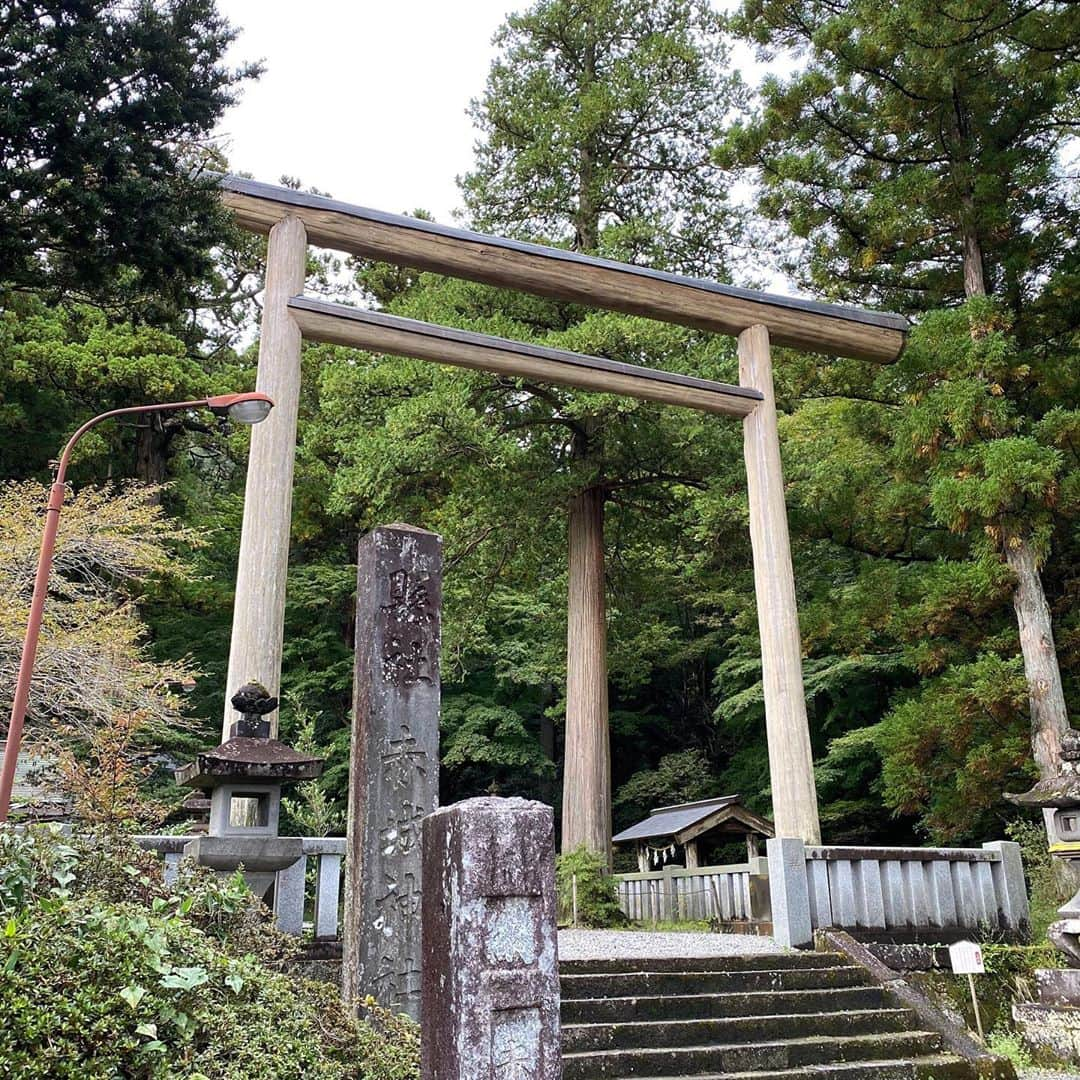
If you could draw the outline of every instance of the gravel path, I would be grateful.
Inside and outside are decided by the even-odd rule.
[[[770,938],[761,936],[697,932],[657,932],[567,929],[559,931],[559,956],[561,960],[622,958],[648,958],[669,957],[692,958],[735,955],[782,953],[787,951]]]
[[[1080,1080],[1080,1074],[1073,1072],[1067,1072],[1044,1069],[1026,1069],[1018,1071],[1019,1080]]]

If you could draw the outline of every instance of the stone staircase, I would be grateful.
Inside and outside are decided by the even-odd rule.
[[[853,1080],[970,1080],[978,1074],[970,1062],[943,1049],[940,1034],[920,1029],[916,1013],[904,1007],[863,968],[839,953],[785,953],[692,960],[681,959],[568,961],[561,964],[564,1080],[602,1080],[687,1077],[704,1080],[720,1077],[748,1080],[782,1080],[798,1075]]]

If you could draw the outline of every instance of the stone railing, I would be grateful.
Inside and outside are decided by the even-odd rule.
[[[931,937],[938,931],[953,937],[962,935],[1023,937],[1028,927],[1028,902],[1019,845],[1002,841],[986,843],[980,848],[923,848],[806,846],[801,840],[781,839],[767,841],[772,912],[776,937],[785,944],[808,944],[816,929],[837,928],[873,935]]]
[[[766,859],[756,859],[748,863],[687,869],[676,865],[656,872],[615,875],[620,906],[626,916],[636,921],[653,922],[673,922],[718,919],[724,922],[738,922],[751,920],[751,875],[764,875],[767,871]]]
[[[314,893],[310,922],[316,940],[336,939],[339,935],[339,906],[342,864],[345,852],[346,840],[342,837],[304,837],[303,842],[303,857],[277,873],[274,891],[274,909],[277,927],[286,933],[301,934],[304,928],[307,905],[306,885],[310,860],[315,860]],[[143,835],[135,838],[142,848],[158,852],[164,857],[166,882],[174,879],[177,874],[184,847],[193,837],[183,835]]]

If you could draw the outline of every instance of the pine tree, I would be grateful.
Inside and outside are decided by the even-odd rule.
[[[722,175],[708,163],[708,145],[737,92],[737,84],[719,70],[724,58],[712,9],[700,0],[542,0],[524,14],[511,16],[496,40],[503,52],[492,66],[485,95],[473,105],[473,116],[484,136],[477,150],[477,167],[462,183],[473,224],[566,243],[579,252],[647,260],[655,265],[721,273],[730,227]],[[562,849],[610,850],[611,774],[608,725],[607,592],[605,581],[605,504],[619,486],[610,468],[623,427],[576,395],[558,395],[534,422],[562,424],[567,440],[564,451],[581,486],[570,492],[566,516],[569,555],[566,732]]]
[[[209,135],[243,80],[258,73],[256,65],[232,70],[223,59],[236,34],[211,0],[140,0],[133,4],[107,0],[21,0],[0,7],[0,285],[48,291],[53,300],[74,295],[103,303],[120,303],[146,317],[162,318],[184,308],[189,290],[212,272],[211,249],[228,233],[213,177],[195,169],[209,154]]]
[[[1052,774],[1060,763],[1060,737],[1069,724],[1041,570],[1050,538],[1041,521],[1057,496],[1053,451],[1033,441],[1021,412],[1038,421],[1044,394],[1031,395],[1032,372],[1046,373],[1075,355],[1075,333],[1080,321],[1075,285],[1080,256],[1075,242],[1080,214],[1064,161],[1069,141],[1080,129],[1080,10],[1073,4],[1011,0],[905,0],[886,9],[868,0],[831,4],[748,0],[733,25],[765,50],[793,49],[806,63],[790,80],[767,79],[757,116],[733,129],[720,149],[721,160],[754,168],[762,184],[761,208],[804,241],[798,266],[817,291],[864,301],[878,298],[913,314],[971,299],[971,338],[993,336],[990,346],[965,353],[945,346],[915,392],[926,397],[912,418],[914,439],[938,465],[931,477],[938,520],[961,531],[978,519],[1015,577],[1013,597],[1029,694],[1034,755],[1042,775]],[[961,470],[947,483],[939,470],[960,458]],[[969,390],[963,419],[956,416],[958,388]],[[935,422],[927,405],[940,402]]]

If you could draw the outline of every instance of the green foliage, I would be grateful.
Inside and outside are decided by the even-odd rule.
[[[884,8],[874,0],[822,4],[801,0],[745,0],[732,24],[737,33],[757,46],[761,58],[799,59],[791,76],[767,75],[754,113],[733,125],[721,148],[720,161],[748,167],[762,184],[760,210],[802,240],[794,264],[815,293],[856,299],[879,298],[905,312],[930,310],[964,298],[964,237],[981,248],[989,292],[1005,296],[1013,309],[1041,298],[1047,279],[1069,265],[1077,208],[1068,178],[1066,144],[1078,129],[1080,19],[1070,5],[1029,5],[1018,0],[904,0]],[[1046,314],[1058,327],[1067,325],[1071,304],[1062,293],[1046,293]]]
[[[183,656],[158,663],[145,646],[146,630],[130,600],[149,579],[167,574],[183,578],[185,567],[174,558],[177,551],[201,542],[194,531],[165,516],[152,488],[131,484],[111,489],[86,487],[67,501],[61,521],[31,691],[27,731],[30,738],[49,739],[68,750],[73,744],[105,751],[97,737],[110,731],[120,734],[112,760],[127,767],[135,750],[145,751],[168,728],[182,724],[180,700],[170,687],[191,677],[192,669]],[[41,535],[41,513],[47,501],[48,489],[32,481],[0,484],[0,526],[6,542],[0,556],[0,709],[10,712]],[[85,787],[80,793],[90,799],[94,793]]]
[[[708,147],[727,110],[739,100],[739,82],[727,66],[728,57],[712,7],[698,0],[540,0],[521,13],[511,14],[494,39],[499,54],[490,71],[484,95],[472,103],[471,115],[482,134],[475,169],[461,184],[470,215],[477,226],[570,244],[574,248],[653,265],[715,273],[724,263],[724,238],[731,239],[736,215],[726,203],[726,176],[708,161]]]
[[[299,981],[277,971],[296,945],[270,928],[268,911],[249,891],[239,874],[224,881],[205,868],[186,867],[172,886],[163,883],[160,860],[121,837],[83,834],[68,842],[54,829],[39,827],[22,834],[0,829],[0,970],[0,1004],[10,1021],[0,1038],[0,1060],[26,1078],[141,1077],[271,1078],[312,1076],[336,1080],[413,1080],[419,1073],[419,1032],[408,1018],[391,1016],[370,1003],[361,1022],[351,1019],[336,992],[323,984]]]
[[[231,957],[178,916],[150,913],[135,904],[105,904],[84,899],[37,906],[9,919],[0,942],[0,963],[5,973],[0,995],[7,1022],[0,1037],[0,1058],[22,1078],[79,1078],[121,1076],[172,1077],[344,1077],[350,1075],[348,1059],[333,1040],[348,1041],[349,1024],[328,994],[319,1004],[297,993],[293,979],[272,973],[252,959]],[[323,1024],[330,1029],[324,1042]]]
[[[562,923],[569,923],[573,920],[575,889],[576,897],[577,925],[590,928],[618,927],[626,924],[626,918],[619,906],[615,882],[609,873],[604,857],[581,846],[572,851],[561,853],[556,860],[556,887]]]
[[[282,798],[281,807],[300,836],[328,836],[338,831],[344,831],[344,816],[333,803],[324,786],[317,779],[297,785],[294,796]],[[294,734],[291,741],[295,749],[306,754],[325,757],[327,751],[318,744],[315,735],[315,714],[306,708],[295,693],[291,693],[286,697],[292,716]]]
[[[377,1005],[373,998],[366,998],[361,1006],[360,1015],[363,1021],[357,1028],[357,1080],[418,1080],[420,1068],[420,1026],[403,1014],[395,1014]]]
[[[1034,1062],[1030,1052],[1017,1032],[1009,1026],[999,1025],[990,1032],[987,1037],[987,1049],[992,1053],[1005,1058],[1010,1061],[1016,1070],[1029,1070],[1033,1068]]]
[[[207,137],[235,97],[238,83],[258,73],[257,67],[229,68],[223,58],[236,34],[210,0],[149,0],[131,6],[111,0],[50,1],[12,6],[4,15],[4,45],[0,69],[0,283],[21,288],[47,288],[54,297],[81,293],[109,303],[119,297],[149,316],[183,309],[191,286],[211,272],[211,250],[227,231],[212,176],[193,173],[191,149]]]
[[[82,831],[66,840],[57,826],[30,826],[23,835],[10,830],[0,830],[0,856],[4,870],[0,883],[0,915],[16,916],[25,908],[77,898],[98,900],[108,904],[135,903],[157,915],[181,917],[234,956],[254,955],[270,963],[290,957],[295,950],[294,938],[278,933],[268,922],[269,911],[248,889],[240,873],[224,879],[204,867],[184,863],[176,880],[169,885],[164,882],[161,860],[156,854],[142,850],[131,837],[106,830]]]
[[[709,798],[721,794],[718,778],[706,756],[699,748],[662,756],[655,769],[637,771],[618,789],[613,800],[613,812],[617,830],[626,827],[643,818],[656,807]]]
[[[451,693],[444,700],[441,721],[442,765],[451,775],[454,788],[480,790],[484,779],[489,781],[489,791],[511,790],[519,794],[530,792],[539,795],[554,777],[554,764],[544,752],[538,729],[545,721],[540,715],[540,701],[523,697],[512,706],[474,693]]]
[[[973,663],[952,665],[939,677],[923,681],[918,691],[895,705],[880,726],[877,742],[884,759],[883,779],[886,802],[904,812],[920,811],[927,826],[939,837],[978,835],[993,828],[992,820],[979,820],[979,813],[997,805],[1003,790],[1023,790],[1031,779],[1029,738],[1022,722],[1027,690],[1019,657],[1005,661],[994,655],[980,655]]]
[[[1067,875],[1067,863],[1064,867],[1050,855],[1045,827],[1041,821],[1018,819],[1007,824],[1005,831],[1008,838],[1020,845],[1029,898],[1031,937],[1035,943],[1045,942],[1047,927],[1058,919],[1057,910],[1075,889],[1060,876],[1063,869]],[[1047,966],[1059,966],[1060,959],[1052,961]],[[1051,948],[1055,956],[1060,957],[1056,950]]]

